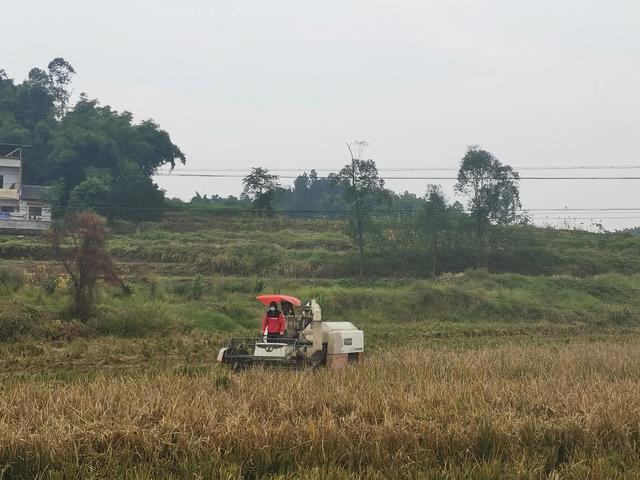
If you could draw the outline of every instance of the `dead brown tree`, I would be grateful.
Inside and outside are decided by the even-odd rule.
[[[114,266],[110,255],[106,248],[106,241],[108,234],[103,218],[89,211],[84,211],[68,215],[62,224],[54,227],[48,234],[48,240],[53,249],[57,259],[61,262],[70,278],[73,300],[73,313],[84,322],[90,317],[94,309],[96,288],[99,280],[103,279],[113,283],[121,283],[114,270]]]

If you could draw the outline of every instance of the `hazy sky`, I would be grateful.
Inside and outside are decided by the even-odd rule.
[[[371,144],[366,153],[381,169],[404,167],[456,167],[468,144],[479,144],[503,161],[517,167],[560,165],[619,165],[640,164],[636,156],[640,110],[640,2],[636,0],[394,0],[279,0],[263,1],[203,0],[19,1],[1,0],[4,40],[0,45],[0,65],[12,78],[23,79],[32,66],[44,67],[53,57],[63,56],[76,67],[75,89],[119,110],[131,110],[138,119],[153,118],[164,127],[189,158],[186,168],[247,168],[251,167],[339,169],[348,159],[345,141],[367,139]],[[640,208],[637,193],[640,181],[521,181],[521,195],[525,208]],[[240,179],[157,178],[169,195],[189,199],[197,189],[200,193],[239,194]],[[423,194],[427,183],[440,183],[452,194],[452,182],[421,180],[388,181],[390,188]],[[520,175],[640,175],[640,170],[524,172]],[[640,211],[628,213],[572,214],[576,223],[615,216],[640,216]],[[603,221],[610,228],[640,224],[640,218]]]

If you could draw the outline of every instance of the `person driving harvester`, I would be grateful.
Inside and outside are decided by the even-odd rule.
[[[286,325],[285,318],[282,312],[279,310],[276,302],[272,301],[262,321],[262,332],[267,334],[267,339],[279,338],[284,336],[285,327]]]

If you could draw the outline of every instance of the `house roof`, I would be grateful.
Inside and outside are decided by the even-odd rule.
[[[48,187],[42,186],[22,185],[21,194],[21,198],[25,200],[45,200],[45,194]]]
[[[13,158],[22,158],[22,149],[27,145],[12,144],[8,144],[0,143],[0,157]]]

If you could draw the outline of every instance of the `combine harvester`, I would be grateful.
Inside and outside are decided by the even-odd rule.
[[[349,322],[323,321],[320,307],[314,299],[304,304],[296,297],[285,295],[261,295],[256,298],[266,306],[274,302],[280,305],[280,310],[285,314],[286,328],[284,335],[277,338],[267,338],[267,332],[257,338],[232,338],[228,346],[219,350],[217,361],[235,368],[257,365],[296,368],[314,367],[325,365],[331,368],[340,368],[348,363],[361,359],[364,353],[364,333]],[[301,307],[300,312],[297,316],[293,307]]]

